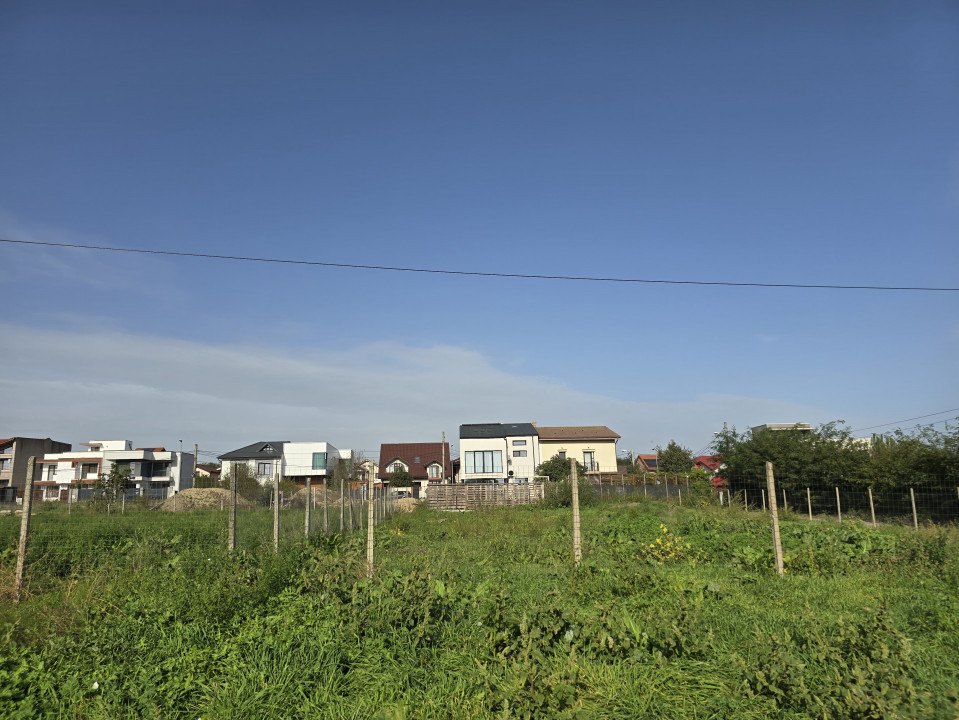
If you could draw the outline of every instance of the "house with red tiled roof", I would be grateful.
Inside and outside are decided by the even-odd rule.
[[[379,471],[377,475],[379,479],[388,481],[393,473],[402,470],[408,472],[413,482],[438,482],[452,478],[449,442],[428,442],[426,443],[391,443],[381,444],[379,459]]]
[[[699,456],[694,459],[694,467],[705,469],[714,475],[718,473],[719,469],[722,464],[722,462],[719,456]]]

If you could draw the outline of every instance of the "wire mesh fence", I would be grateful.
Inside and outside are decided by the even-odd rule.
[[[93,494],[77,499],[76,495],[67,502],[38,499],[36,493],[29,493],[21,504],[0,509],[0,577],[4,586],[16,587],[17,597],[25,577],[38,580],[67,578],[106,563],[133,548],[169,554],[179,549],[209,549],[211,554],[250,551],[302,541],[311,536],[359,534],[368,528],[371,512],[374,526],[390,518],[396,510],[395,494],[382,487],[369,488],[368,483],[341,482],[334,488],[323,483],[296,489],[285,497],[282,492],[248,492],[252,499],[232,490],[218,487],[188,489],[166,497]]]

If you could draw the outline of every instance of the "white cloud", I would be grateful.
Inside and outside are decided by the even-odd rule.
[[[95,439],[131,439],[137,446],[199,443],[204,450],[227,451],[261,439],[327,440],[339,446],[375,451],[381,442],[438,440],[443,429],[455,446],[459,423],[538,421],[541,425],[606,424],[622,435],[621,448],[645,451],[674,437],[697,451],[727,419],[743,426],[771,421],[820,421],[827,418],[814,408],[777,400],[713,394],[671,403],[650,403],[610,397],[570,388],[549,378],[514,375],[494,368],[486,358],[471,350],[452,346],[412,347],[395,342],[381,342],[345,350],[320,347],[307,351],[193,342],[166,337],[127,334],[109,330],[60,331],[0,324],[5,351],[0,356],[0,434],[49,437],[75,443]]]

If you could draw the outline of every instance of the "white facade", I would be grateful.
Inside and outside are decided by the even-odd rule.
[[[43,488],[42,499],[64,501],[85,499],[101,474],[109,474],[114,465],[126,466],[130,471],[128,496],[145,495],[156,498],[171,497],[174,493],[193,487],[193,469],[194,459],[192,453],[168,451],[162,448],[148,448],[134,449],[132,442],[125,440],[83,442],[87,450],[46,454],[40,462],[43,468],[41,478],[36,485]]]
[[[542,463],[538,434],[508,435],[501,437],[473,438],[460,438],[460,469],[458,480],[465,483],[476,482],[505,482],[516,483],[531,482],[535,475],[535,468]]]
[[[277,458],[238,458],[221,460],[221,477],[227,478],[237,464],[246,465],[261,483],[272,482],[278,474],[281,479],[288,479],[298,482],[305,482],[306,478],[319,478],[331,476],[337,460],[350,458],[351,451],[338,449],[327,442],[315,441],[300,442],[262,443],[264,445],[272,445],[279,454]]]

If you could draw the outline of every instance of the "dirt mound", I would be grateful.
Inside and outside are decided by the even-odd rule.
[[[174,497],[169,498],[159,506],[159,510],[173,512],[207,511],[212,510],[228,509],[230,504],[230,490],[218,488],[191,488],[180,492]],[[241,496],[237,496],[237,507],[241,509],[249,509],[256,506]]]
[[[300,489],[289,499],[289,503],[284,502],[285,507],[304,508],[308,498],[308,494],[305,487]],[[323,491],[321,483],[317,483],[311,487],[315,505],[318,509],[323,503]],[[328,490],[327,493],[327,502],[328,506],[339,505],[339,491]]]
[[[422,502],[421,500],[412,498],[404,498],[396,501],[396,511],[411,512],[417,508]]]

